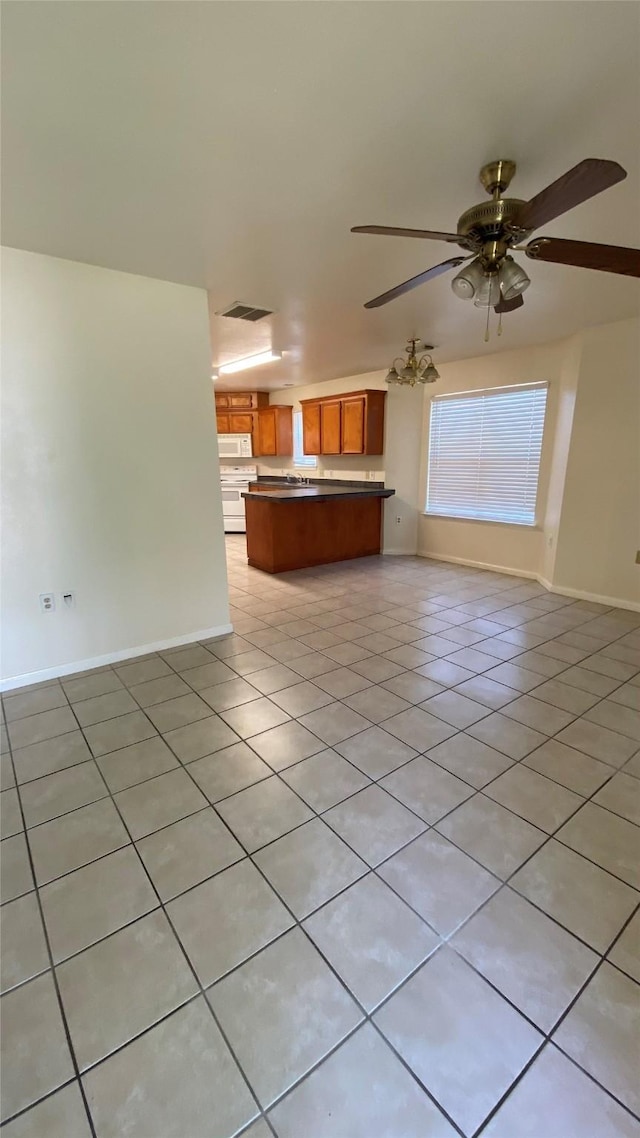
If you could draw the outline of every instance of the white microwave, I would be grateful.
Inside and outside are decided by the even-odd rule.
[[[248,458],[252,457],[252,438],[250,434],[218,434],[218,453],[220,458]]]

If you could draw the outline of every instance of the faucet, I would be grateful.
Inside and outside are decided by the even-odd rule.
[[[299,474],[288,474],[286,477],[287,481],[295,484],[302,485],[309,484],[309,479]]]

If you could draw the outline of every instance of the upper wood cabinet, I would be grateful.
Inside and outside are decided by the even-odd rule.
[[[340,455],[342,448],[341,421],[341,403],[338,399],[320,403],[321,435],[321,454],[328,455]]]
[[[293,452],[292,405],[272,405],[267,407],[260,408],[257,413],[257,426],[253,436],[253,456],[291,456]]]
[[[258,408],[268,406],[269,402],[269,396],[267,392],[263,392],[241,391],[237,392],[229,391],[215,391],[215,402],[216,410],[257,410]]]
[[[257,427],[256,417],[260,408],[268,406],[269,397],[267,392],[241,391],[237,392],[229,391],[215,391],[215,398],[217,429],[218,434],[234,433],[254,435]]]
[[[254,415],[250,412],[241,413],[236,411],[228,413],[229,433],[240,434],[251,434],[254,429]]]
[[[381,390],[365,390],[301,401],[303,417],[303,449],[306,454],[335,455],[346,454],[382,455],[384,448],[384,412],[386,392]]]
[[[320,404],[315,402],[301,403],[302,415],[303,441],[303,450],[305,454],[312,455],[318,455],[322,453],[321,446],[321,427]]]
[[[359,396],[347,399],[342,401],[342,454],[360,454],[365,453],[365,396]]]

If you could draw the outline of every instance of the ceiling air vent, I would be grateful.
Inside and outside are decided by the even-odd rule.
[[[253,306],[242,302],[235,302],[230,306],[223,310],[216,312],[215,315],[252,322],[256,322],[264,318],[273,314],[273,312],[265,308]]]

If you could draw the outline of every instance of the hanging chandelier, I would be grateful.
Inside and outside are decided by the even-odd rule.
[[[409,339],[405,351],[407,356],[406,360],[401,357],[394,359],[386,377],[386,382],[390,384],[414,386],[418,383],[426,384],[435,382],[440,376],[433,363],[430,353],[433,349],[433,345],[424,344],[418,339]],[[417,351],[422,351],[425,353],[418,359]]]

